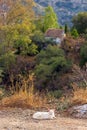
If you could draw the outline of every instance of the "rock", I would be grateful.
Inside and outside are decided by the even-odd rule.
[[[87,120],[87,104],[83,104],[85,105],[74,106],[71,110],[70,114],[75,117],[82,118],[86,118]]]

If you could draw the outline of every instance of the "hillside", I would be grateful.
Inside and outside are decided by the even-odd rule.
[[[87,11],[87,0],[46,0],[48,1],[42,0],[36,0],[34,1],[41,5],[45,7],[49,5],[51,5],[54,9],[58,16],[58,21],[59,19],[60,24],[64,25],[66,23],[70,25],[71,25],[71,21],[73,16],[77,14],[78,12]]]
[[[37,4],[37,8],[36,6],[35,11],[37,14],[41,14],[43,13],[43,9],[45,9],[42,7],[45,7],[49,5],[51,5],[54,9],[58,17],[58,20],[61,25],[65,25],[67,23],[69,25],[71,25],[72,17],[78,13],[78,12],[87,11],[87,0],[46,0],[48,1],[42,0],[34,0]],[[2,15],[2,10],[6,11],[7,9],[8,11],[8,6],[6,6],[11,4],[11,1],[7,0],[9,1],[5,2],[2,0],[0,2],[0,15]]]

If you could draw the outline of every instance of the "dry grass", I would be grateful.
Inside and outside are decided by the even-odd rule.
[[[37,91],[35,94],[34,90],[33,79],[33,75],[29,75],[29,76],[24,78],[23,76],[23,80],[22,78],[21,83],[16,82],[16,86],[13,85],[13,81],[12,84],[11,88],[10,86],[11,92],[14,94],[8,97],[3,98],[1,103],[3,107],[4,106],[13,107],[18,107],[27,108],[25,107],[30,108],[36,108],[45,107],[45,105],[47,101],[46,97],[44,95],[40,95]],[[20,83],[21,85],[21,86],[20,88]]]
[[[4,94],[3,93],[2,89],[1,91],[0,89],[0,95]]]
[[[46,100],[45,96],[44,98],[41,97],[43,96],[41,96],[37,93],[38,94],[34,94],[33,91],[31,91],[28,93],[23,91],[19,91],[19,93],[17,92],[12,95],[13,96],[6,97],[2,99],[2,106],[14,107],[18,107],[27,108],[25,107],[32,108],[38,108],[44,106],[45,106]]]
[[[73,85],[74,91],[73,92],[72,103],[75,104],[83,104],[87,103],[87,88],[80,88],[77,86],[76,85],[76,84]]]

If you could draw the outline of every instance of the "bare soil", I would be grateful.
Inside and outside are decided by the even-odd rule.
[[[13,108],[15,109],[10,108],[6,108],[1,110],[0,111],[0,130],[87,130],[87,120],[85,119],[79,119],[64,117],[62,117],[58,114],[56,114],[56,119],[52,120],[36,120],[32,119],[32,114],[36,111],[27,109],[26,110],[19,108]]]

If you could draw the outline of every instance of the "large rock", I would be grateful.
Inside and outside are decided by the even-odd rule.
[[[70,114],[75,117],[80,118],[86,118],[87,120],[87,104],[83,104],[85,105],[74,106],[70,111]]]

